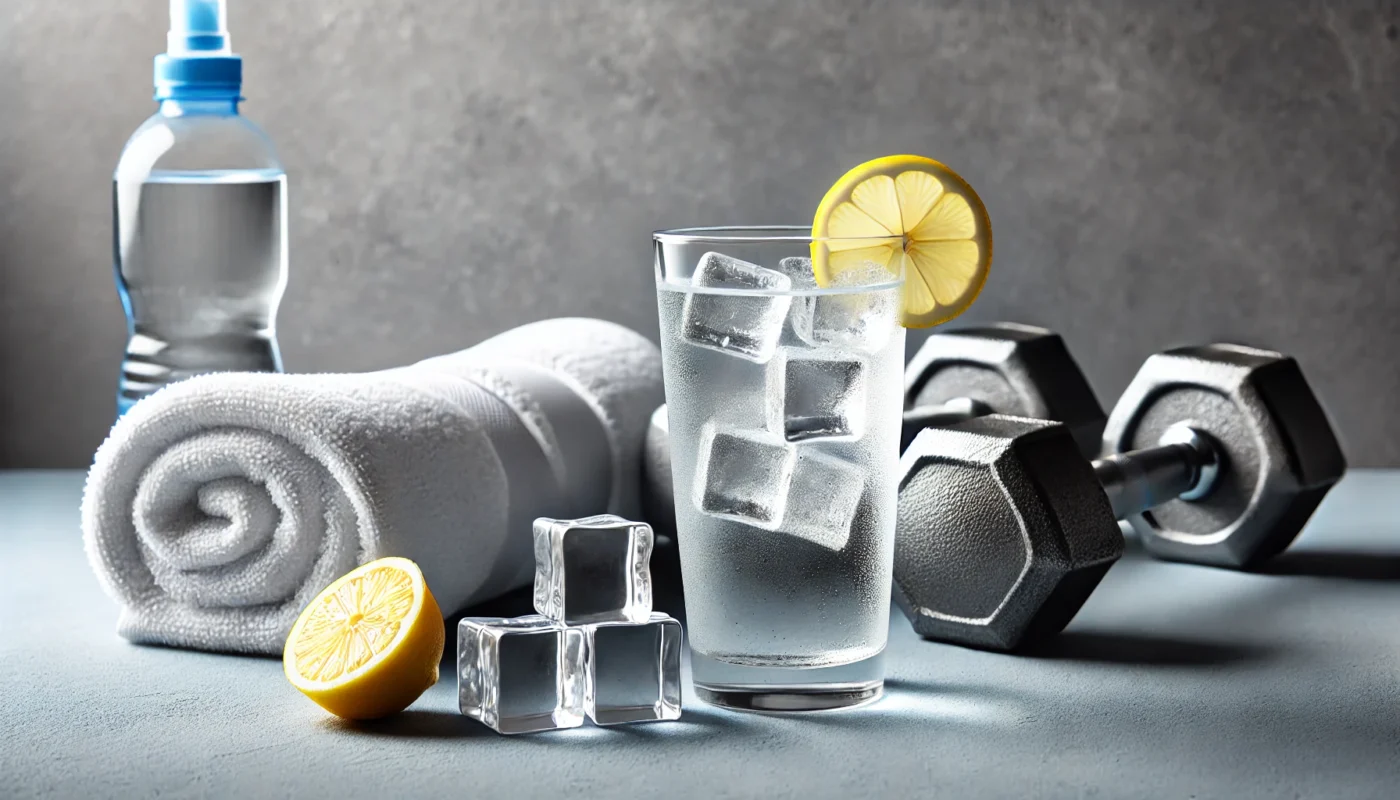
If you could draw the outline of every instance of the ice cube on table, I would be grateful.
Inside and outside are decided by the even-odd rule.
[[[586,637],[582,629],[568,627],[542,616],[534,615],[516,618],[463,618],[458,625],[458,690],[460,711],[505,735],[580,726],[583,722],[586,687]]]
[[[776,350],[792,300],[791,296],[780,293],[791,291],[791,280],[783,273],[710,251],[702,256],[692,277],[692,285],[697,289],[727,289],[776,293],[763,295],[714,294],[697,291],[687,295],[682,315],[682,337],[690,343],[759,363],[766,363]]]
[[[673,720],[681,717],[681,651],[683,636],[680,623],[666,614],[652,613],[647,621],[639,624],[619,623],[603,623],[586,627],[587,675],[585,702],[586,713],[595,724],[606,725],[659,720]]]
[[[768,530],[775,530],[781,526],[795,457],[795,448],[777,436],[763,431],[725,428],[707,422],[701,432],[692,501],[701,512],[717,517],[734,520]]]
[[[892,286],[884,289],[846,293],[821,294],[795,298],[790,311],[791,327],[800,340],[814,346],[831,346],[871,353],[877,352],[886,345],[898,324],[897,316],[899,296],[898,288]],[[849,287],[864,287],[893,284],[895,277],[883,266],[870,261],[868,269],[846,271],[837,276],[832,288]],[[792,257],[780,261],[780,268],[799,288],[815,288],[811,258]]]
[[[819,438],[857,439],[864,434],[866,398],[866,361],[857,354],[830,350],[784,347],[769,364],[767,408],[768,426],[790,443]]]
[[[606,514],[571,520],[537,518],[533,525],[536,568],[534,588],[534,605],[537,612],[558,622],[574,625],[614,621],[639,623],[647,620],[652,610],[650,560],[653,548],[653,532],[649,525]]]
[[[864,472],[858,465],[833,455],[809,448],[800,448],[794,469],[782,532],[801,538],[833,551],[840,551],[848,541],[857,510],[864,492]]]

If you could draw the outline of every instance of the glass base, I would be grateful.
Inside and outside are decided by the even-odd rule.
[[[692,679],[697,696],[704,702],[736,710],[773,713],[797,713],[858,707],[879,699],[883,695],[884,652],[857,662],[831,667],[812,668],[760,667],[731,664],[692,651]]]

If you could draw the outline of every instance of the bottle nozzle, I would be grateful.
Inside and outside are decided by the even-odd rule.
[[[227,14],[224,0],[170,0],[170,28],[167,37],[167,54],[174,56],[214,56],[231,54],[227,25]]]
[[[170,27],[167,39],[167,52],[156,57],[154,67],[155,99],[240,99],[242,79],[242,59],[231,51],[225,0],[170,0]]]

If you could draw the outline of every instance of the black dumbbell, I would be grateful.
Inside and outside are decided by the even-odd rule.
[[[1006,651],[1058,632],[1071,620],[1124,548],[1118,519],[1129,520],[1151,554],[1176,560],[1230,567],[1248,567],[1279,552],[1294,539],[1327,491],[1344,474],[1345,461],[1326,417],[1294,359],[1272,352],[1228,344],[1172,350],[1149,358],[1113,410],[1104,435],[1104,450],[1115,454],[1091,463],[1082,457],[1067,427],[1036,420],[995,415],[920,434],[903,454],[894,569],[897,601],[921,636],[942,641]]]
[[[994,323],[931,334],[907,365],[901,450],[925,427],[950,424],[992,413],[1058,420],[1066,425],[1087,456],[1097,452],[1107,419],[1085,376],[1058,335],[1046,329],[1013,323]],[[668,530],[674,520],[666,408],[663,404],[653,415],[646,444],[643,500],[645,517],[661,530]]]

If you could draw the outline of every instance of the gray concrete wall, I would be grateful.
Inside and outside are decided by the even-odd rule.
[[[967,318],[1024,320],[1061,329],[1109,405],[1146,354],[1169,345],[1226,337],[1295,352],[1340,428],[1354,465],[1400,464],[1400,418],[1393,412],[1400,376],[1392,353],[1400,342],[1400,3],[1286,0],[1094,0],[891,2],[742,2],[630,0],[230,0],[234,46],[247,58],[246,112],[272,132],[292,175],[292,274],[279,329],[291,370],[369,370],[464,346],[517,323],[568,313],[607,317],[656,335],[648,232],[673,225],[806,221],[830,181],[855,162],[894,152],[923,152],[954,165],[978,188],[993,214],[998,257],[985,294]],[[163,47],[165,0],[0,0],[0,466],[83,466],[108,426],[124,326],[111,279],[109,174],[127,135],[150,111],[150,57]]]

